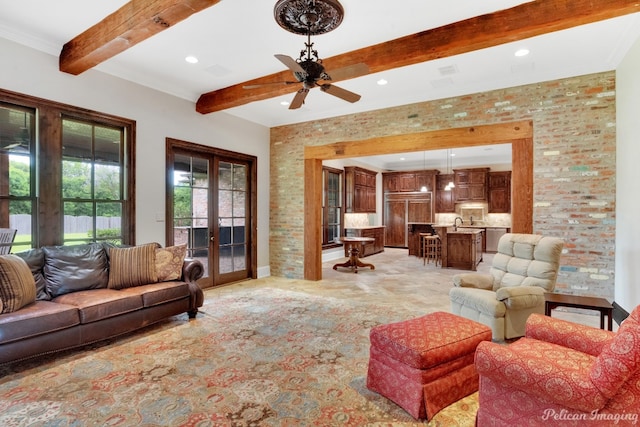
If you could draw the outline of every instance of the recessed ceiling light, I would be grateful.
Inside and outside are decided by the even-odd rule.
[[[190,55],[190,56],[185,57],[185,61],[192,64],[198,63],[198,58],[194,56]]]
[[[377,82],[377,84],[383,86],[381,85],[385,85],[389,82],[387,80],[383,79],[379,79]]]
[[[402,161],[406,160],[406,158],[404,157],[400,157],[401,162]]]
[[[283,106],[287,106],[291,104],[287,101],[282,101],[279,103]]]
[[[525,48],[520,48],[522,49],[518,49],[515,53],[515,56],[520,57],[522,57],[527,55],[531,52],[529,50]]]

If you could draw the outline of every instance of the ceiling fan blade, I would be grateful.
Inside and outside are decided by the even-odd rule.
[[[299,63],[294,60],[294,59],[287,55],[281,54],[275,54],[274,56],[284,64],[288,68],[295,73],[299,73],[306,74],[306,71],[301,67]]]
[[[329,80],[334,80],[336,81],[349,79],[357,77],[363,76],[369,73],[369,68],[366,64],[362,63],[356,64],[340,68],[327,73],[326,74],[330,77]]]
[[[301,82],[293,81],[284,81],[282,82],[277,82],[258,84],[250,85],[246,85],[242,86],[244,90],[245,89],[253,89],[267,86],[278,85],[284,85],[297,84]]]
[[[305,88],[301,88],[296,94],[289,107],[289,109],[297,109],[301,107],[304,103],[304,101],[309,92],[309,89]]]
[[[355,93],[339,87],[329,84],[324,84],[319,87],[322,91],[352,103],[356,102],[361,99],[361,95]]]

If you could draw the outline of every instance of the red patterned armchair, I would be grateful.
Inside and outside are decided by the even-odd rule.
[[[640,305],[622,324],[616,333],[593,328],[533,313],[527,321],[525,337],[509,345],[486,342],[479,343],[475,355],[475,364],[480,377],[477,426],[596,426],[613,425],[617,426],[640,425]]]

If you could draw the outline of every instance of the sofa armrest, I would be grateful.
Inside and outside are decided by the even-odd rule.
[[[546,355],[543,347],[540,352],[535,352],[535,339],[533,345],[523,349],[501,344],[486,341],[479,344],[475,354],[475,364],[482,385],[482,377],[487,377],[496,383],[537,397],[543,401],[553,403],[568,408],[591,413],[604,407],[608,399],[590,380],[590,368],[574,369],[567,369],[566,362],[572,359],[570,353],[576,351],[566,348],[567,356],[559,361]]]
[[[186,282],[195,282],[203,276],[204,272],[204,267],[200,260],[192,259],[192,258],[188,258],[184,260],[182,271],[182,280]]]
[[[496,291],[496,298],[504,303],[507,308],[518,310],[544,306],[544,289],[537,286],[515,286],[513,287],[505,287],[501,288]]]
[[[194,259],[188,258],[183,262],[182,276],[182,280],[186,282],[189,286],[191,296],[190,301],[189,317],[193,319],[198,311],[198,307],[202,307],[204,300],[204,293],[196,281],[204,275],[204,267],[201,261]]]
[[[467,287],[488,290],[493,290],[493,277],[487,274],[473,273],[465,273],[461,274],[457,274],[453,276],[453,280],[454,286],[459,287]]]
[[[610,342],[615,336],[614,332],[604,330],[538,314],[531,314],[527,320],[526,325],[525,336],[531,338],[568,347],[578,351],[596,356],[600,354],[604,346]]]

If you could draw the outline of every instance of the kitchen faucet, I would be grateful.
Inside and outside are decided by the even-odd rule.
[[[456,217],[454,220],[454,231],[457,231],[457,222],[458,218],[460,220],[460,224],[463,224],[464,222],[462,218],[460,217]]]
[[[470,225],[473,225],[474,224],[473,220],[473,216],[470,216]]]

